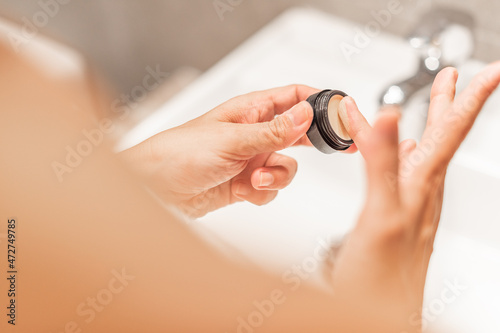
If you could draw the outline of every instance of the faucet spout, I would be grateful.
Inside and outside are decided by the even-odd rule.
[[[406,104],[413,95],[424,87],[432,83],[438,71],[435,71],[428,69],[423,61],[420,61],[419,70],[415,74],[415,75],[402,81],[389,86],[382,94],[380,100],[380,105],[397,105],[401,106]]]
[[[447,66],[456,66],[469,59],[473,51],[474,39],[473,34],[474,20],[469,14],[455,9],[445,8],[437,8],[430,11],[424,15],[419,25],[410,35],[408,39],[409,43],[419,53],[419,66],[417,72],[411,77],[391,85],[381,94],[380,101],[380,105],[395,105],[404,106],[411,98],[414,94],[423,88],[430,85],[439,71]]]

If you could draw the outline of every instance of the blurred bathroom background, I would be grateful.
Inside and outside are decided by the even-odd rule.
[[[43,6],[58,1],[59,7],[56,14],[49,18],[40,30],[44,34],[77,50],[104,75],[117,92],[127,92],[143,80],[146,67],[160,66],[161,70],[169,73],[168,80],[162,85],[159,103],[176,93],[270,21],[288,8],[295,6],[315,7],[338,16],[363,24],[373,20],[372,12],[385,9],[391,0],[191,0],[110,0],[46,0],[34,1],[0,0],[0,16],[23,25],[23,19],[33,20],[33,15],[43,10]],[[457,1],[453,0],[394,0],[401,3],[404,12],[393,17],[390,23],[384,30],[404,37],[416,24],[421,15],[436,5],[461,9],[473,15],[477,25],[475,31],[476,46],[473,57],[487,62],[500,58],[500,1],[482,0]]]

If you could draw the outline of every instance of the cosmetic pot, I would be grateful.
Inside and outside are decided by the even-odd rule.
[[[354,143],[344,126],[339,115],[339,104],[342,99],[348,95],[343,92],[338,90],[325,90],[310,96],[307,100],[313,108],[314,116],[311,126],[307,133],[307,135],[312,144],[320,151],[326,154],[330,154],[339,151],[346,150]]]

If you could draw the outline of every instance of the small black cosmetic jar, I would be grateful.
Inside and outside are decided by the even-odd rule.
[[[312,144],[320,151],[326,154],[330,154],[338,151],[342,151],[346,150],[354,143],[347,132],[338,114],[340,101],[348,95],[343,92],[338,90],[324,90],[310,96],[307,100],[313,108],[314,116],[311,126],[307,133],[307,135]]]

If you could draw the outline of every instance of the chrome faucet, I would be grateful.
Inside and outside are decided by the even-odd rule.
[[[396,105],[403,106],[410,100],[412,96],[423,88],[430,85],[439,71],[448,66],[457,66],[464,62],[471,57],[474,47],[474,38],[473,34],[474,26],[474,19],[469,14],[455,9],[445,8],[435,8],[425,14],[419,24],[409,36],[408,40],[410,44],[419,54],[419,67],[415,75],[400,82],[389,86],[382,94],[380,100],[380,105]]]

